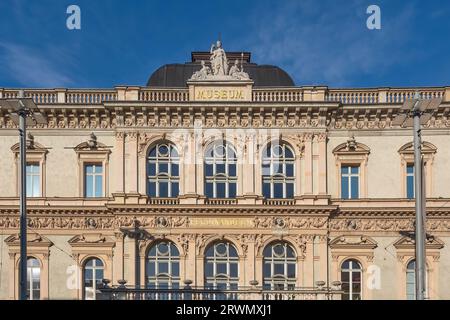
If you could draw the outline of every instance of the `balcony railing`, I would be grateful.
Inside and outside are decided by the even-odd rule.
[[[188,286],[183,289],[139,289],[122,286],[112,287],[105,287],[99,289],[97,295],[97,299],[102,300],[340,300],[342,293],[341,289],[319,288],[298,288],[291,290],[264,290],[260,288],[252,287],[241,288],[238,290],[217,290],[200,288],[196,288]]]

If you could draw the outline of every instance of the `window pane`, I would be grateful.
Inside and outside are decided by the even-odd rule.
[[[97,282],[101,282],[101,281],[103,278],[103,269],[96,269],[95,273]]]
[[[283,198],[283,184],[281,183],[274,183],[274,198]]]
[[[359,167],[355,166],[353,167],[351,167],[351,173],[354,174],[358,174],[359,172]]]
[[[178,262],[174,262],[172,266],[172,276],[178,277],[179,275],[179,264]]]
[[[285,273],[284,268],[284,264],[275,264],[274,267],[274,274],[277,275],[284,275]]]
[[[229,186],[229,198],[235,198],[236,196],[236,184],[234,183],[230,183]]]
[[[407,174],[414,174],[414,166],[412,165],[408,165],[407,168]]]
[[[291,177],[295,176],[294,175],[294,165],[292,164],[286,164],[286,176]]]
[[[286,186],[286,198],[293,198],[294,196],[294,184],[292,183],[287,183]]]
[[[154,182],[150,182],[148,183],[147,194],[151,197],[155,197],[156,195],[156,183]]]
[[[341,174],[348,174],[349,172],[349,167],[347,166],[342,166],[341,169]]]
[[[213,165],[211,164],[205,164],[205,175],[209,177],[213,176]]]
[[[151,176],[155,176],[156,174],[156,164],[152,163],[148,165],[148,175]]]
[[[177,164],[172,164],[171,167],[172,172],[171,173],[172,176],[179,176],[179,165]]]
[[[267,164],[263,164],[262,169],[262,175],[265,176],[269,176],[270,174],[270,165],[266,163]]]
[[[177,197],[179,194],[179,183],[177,182],[173,183],[172,184],[172,192],[171,196],[173,197]]]
[[[85,189],[86,187],[85,194],[86,192],[85,196],[88,197],[93,197],[94,193],[93,186],[93,176],[91,175],[87,175],[85,178]]]
[[[33,191],[32,193],[33,188],[32,181],[32,177],[28,175],[26,177],[26,193],[27,197],[32,197],[33,195]]]
[[[166,163],[159,163],[159,172],[157,173],[168,173],[168,164]]]
[[[159,197],[168,197],[168,183],[166,182],[160,182],[159,185]]]
[[[229,166],[229,170],[228,175],[234,177],[232,176],[236,176],[236,165],[234,164],[230,164]]]
[[[230,266],[230,276],[233,277],[237,277],[238,275],[238,265],[235,263],[231,263]]]
[[[212,277],[214,275],[213,272],[213,264],[211,263],[207,263],[206,266],[205,273],[206,277]]]
[[[226,197],[225,192],[225,185],[226,187],[225,183],[217,183],[216,186],[217,184],[216,197],[219,198],[224,198]]]
[[[153,262],[149,262],[147,265],[147,275],[150,276],[154,276],[155,274],[155,263]]]
[[[348,177],[342,176],[341,179],[341,195],[342,199],[349,199],[349,192]]]
[[[271,198],[270,189],[270,184],[268,183],[263,183],[263,196],[266,198]]]
[[[227,274],[227,264],[225,263],[218,263],[217,266],[216,272],[219,274]]]
[[[359,197],[359,182],[358,184],[359,178],[357,177],[352,177],[351,180],[351,198],[354,199],[358,199]]]
[[[409,199],[413,199],[414,197],[414,176],[407,176],[407,198]]]
[[[85,168],[85,172],[88,174],[92,174],[93,172],[93,166],[91,165],[86,165]]]
[[[213,198],[213,184],[211,183],[206,183],[205,193],[206,197],[211,198]]]
[[[32,195],[34,197],[39,197],[40,195],[40,180],[39,176],[34,176],[33,182],[33,186]]]
[[[100,175],[96,175],[95,180],[95,196],[98,197],[102,197],[103,195],[103,190],[102,192],[103,187],[102,184],[102,176]]]
[[[217,163],[216,166],[216,174],[219,173],[225,173],[225,164],[223,163]]]
[[[158,268],[158,273],[168,273],[169,269],[168,268],[168,263],[159,263]]]

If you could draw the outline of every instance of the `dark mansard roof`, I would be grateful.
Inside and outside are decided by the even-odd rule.
[[[209,52],[192,52],[192,61],[181,64],[166,64],[157,69],[150,77],[147,83],[147,87],[187,87],[186,83],[193,73],[200,70],[202,59],[209,64]],[[242,57],[244,71],[249,74],[250,78],[254,81],[254,87],[291,87],[296,85],[287,72],[277,66],[267,65],[258,65],[250,61],[250,53],[232,52],[227,52],[227,57],[230,64],[238,59],[240,63]]]

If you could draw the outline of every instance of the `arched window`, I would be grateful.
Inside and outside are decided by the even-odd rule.
[[[39,261],[36,258],[30,257],[27,260],[27,298],[30,300],[39,300],[40,298],[40,273],[41,273]]]
[[[204,165],[205,185],[205,195],[209,198],[236,198],[237,178],[237,159],[236,154],[232,146],[228,143],[224,141],[218,141],[211,144],[207,149],[205,153]]]
[[[96,289],[102,285],[102,281],[104,277],[104,264],[100,259],[96,258],[90,258],[85,262],[83,275],[84,281],[84,300],[96,300]]]
[[[406,296],[407,300],[415,300],[416,298],[416,290],[415,286],[416,282],[416,274],[415,270],[416,266],[416,261],[412,260],[408,263],[406,273]],[[428,283],[427,277],[428,275],[426,270],[425,275],[425,284],[426,282],[425,291],[425,296],[427,296],[428,291],[428,287],[427,283]]]
[[[227,290],[225,289],[237,290],[239,277],[238,267],[239,259],[236,248],[228,242],[217,242],[209,247],[206,251],[205,260],[205,287],[210,289]]]
[[[294,164],[295,160],[294,154],[291,148],[286,143],[269,143],[263,152],[262,159],[262,182],[263,196],[266,198],[293,198],[294,194],[295,168]]]
[[[296,255],[294,250],[287,242],[274,242],[265,247],[263,253],[264,260],[263,263],[263,286],[265,290],[294,290],[296,283]]]
[[[360,263],[356,260],[350,259],[345,261],[344,261],[341,267],[341,275],[342,289],[344,292],[342,296],[343,300],[362,300],[362,269]]]
[[[147,195],[151,197],[161,197],[166,198],[177,197],[179,194],[179,156],[175,146],[169,143],[161,142],[151,147],[148,154],[147,175]]]
[[[147,258],[146,271],[147,282],[146,284],[149,289],[178,289],[180,280],[180,264],[179,251],[173,243],[169,241],[162,241],[153,245],[148,252]]]

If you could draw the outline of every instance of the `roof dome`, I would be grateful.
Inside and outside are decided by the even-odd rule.
[[[192,61],[182,64],[167,64],[162,66],[152,73],[147,83],[147,87],[187,87],[186,83],[196,71],[200,70],[202,60],[208,63],[209,57],[209,52],[192,52]],[[244,70],[254,82],[254,87],[291,87],[296,85],[287,72],[277,66],[269,65],[260,65],[250,62],[250,53],[232,52],[227,52],[227,56],[230,61],[238,60],[242,62]]]

